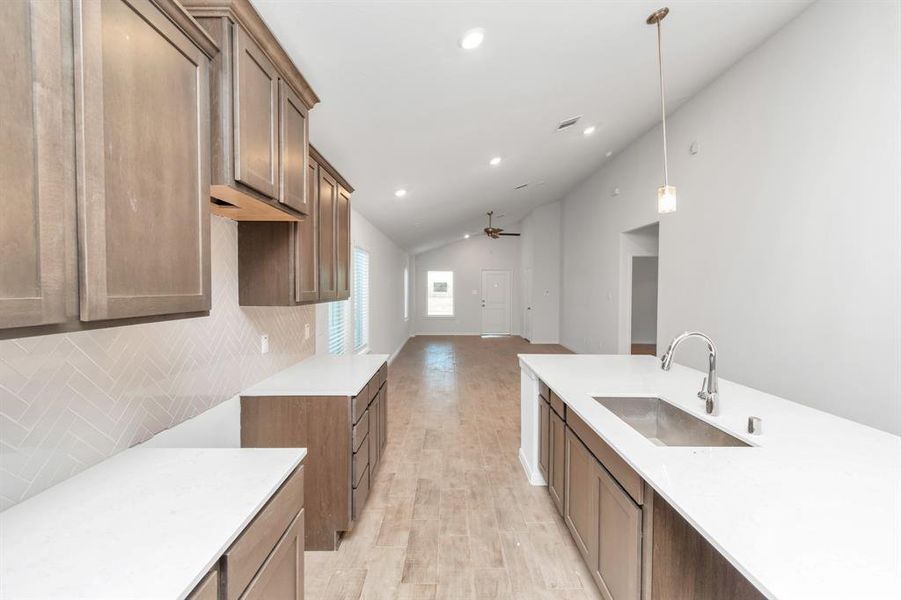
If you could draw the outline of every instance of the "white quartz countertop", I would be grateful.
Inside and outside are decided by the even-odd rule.
[[[243,391],[241,396],[283,396],[287,395],[306,396],[355,396],[386,361],[390,357],[384,354],[349,355],[316,355],[283,370]]]
[[[547,384],[663,497],[767,597],[783,599],[901,599],[901,437],[893,435],[722,379],[718,381],[722,408],[718,417],[708,417],[696,394],[706,373],[675,364],[670,372],[662,371],[656,358],[647,356],[583,355],[520,355],[520,362]],[[749,448],[657,447],[595,400],[592,396],[657,396],[757,446]],[[763,434],[751,436],[745,433],[748,415],[762,417]]]
[[[163,449],[135,448],[123,452],[27,500],[0,513],[0,599],[180,599],[186,597],[306,455],[306,449]]]

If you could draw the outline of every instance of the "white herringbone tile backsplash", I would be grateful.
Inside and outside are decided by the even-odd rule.
[[[302,340],[306,322],[315,333],[315,308],[238,307],[237,297],[237,223],[213,215],[211,224],[212,258],[212,311],[207,317],[0,341],[0,511],[106,458],[229,399],[248,386],[314,353],[314,335],[307,341]],[[270,354],[260,354],[260,334],[270,335]]]

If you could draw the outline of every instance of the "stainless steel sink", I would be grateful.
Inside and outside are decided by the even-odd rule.
[[[749,444],[656,397],[595,397],[594,399],[612,412],[618,417],[653,443],[660,446],[719,447],[749,447]]]

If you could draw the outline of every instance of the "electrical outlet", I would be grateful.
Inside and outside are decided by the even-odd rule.
[[[311,331],[310,325],[311,324],[307,323],[304,326],[304,339],[305,341],[310,339]]]
[[[269,337],[267,334],[263,334],[260,339],[261,343],[261,354],[268,354],[270,349],[269,344]]]

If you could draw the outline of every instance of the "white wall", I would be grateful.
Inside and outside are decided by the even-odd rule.
[[[410,269],[411,287],[413,277],[411,257],[357,211],[351,209],[351,225],[352,247],[360,247],[370,253],[370,295],[369,346],[370,352],[396,355],[412,334],[412,307],[409,321],[403,318],[403,273],[405,266]],[[317,304],[317,330],[316,341],[317,353],[327,353],[328,323],[328,303]],[[349,349],[351,343],[352,311],[347,325]],[[351,302],[355,292],[351,288]]]
[[[688,327],[707,331],[719,345],[721,376],[895,433],[901,433],[901,204],[899,130],[901,51],[898,3],[819,2],[683,105],[669,121],[671,183],[678,186],[679,212],[660,216],[658,347]],[[656,221],[655,188],[662,181],[659,128],[636,141],[565,198],[563,210],[563,296],[562,343],[579,352],[616,352],[621,325],[620,296],[621,233]],[[676,360],[701,368],[704,360],[699,348],[684,348]],[[686,151],[693,140],[700,142],[701,152],[694,157]]]
[[[525,320],[525,307],[531,306],[531,325],[530,342],[535,343],[557,343],[559,339],[561,276],[561,227],[562,205],[560,201],[535,208],[522,222],[521,255],[521,275],[522,312],[521,323]],[[531,289],[529,294],[526,282],[526,277],[531,277]]]
[[[512,334],[519,335],[521,321],[520,299],[520,237],[503,237],[499,239],[491,239],[483,235],[475,235],[470,239],[457,242],[416,255],[415,266],[416,274],[414,291],[416,314],[415,330],[417,334],[457,334],[476,335],[481,333],[481,270],[511,270],[511,299],[512,305],[511,320]],[[428,270],[448,270],[454,272],[454,289],[455,317],[426,317],[427,274]],[[520,229],[520,224],[516,223],[504,228],[517,233]]]

